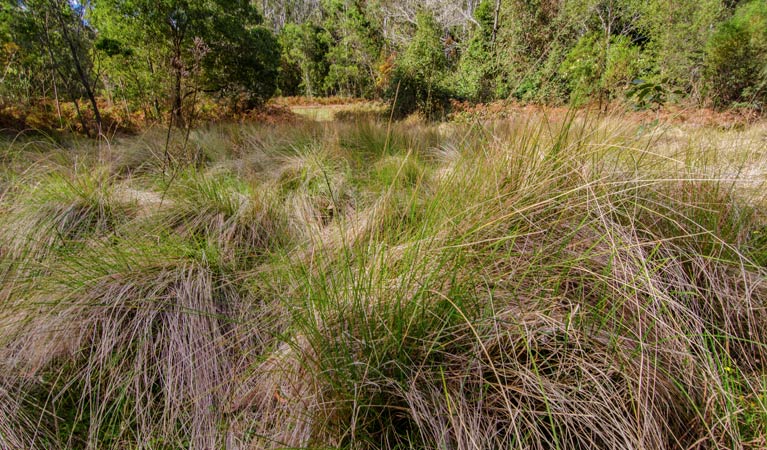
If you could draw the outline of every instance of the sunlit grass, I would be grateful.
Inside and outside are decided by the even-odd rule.
[[[167,150],[158,133],[111,143],[112,161],[99,161],[90,146],[5,142],[0,190],[0,445],[12,448],[422,448],[427,449],[528,448],[763,448],[767,443],[767,284],[767,228],[762,127],[730,131],[623,122],[615,117],[596,119],[578,115],[555,121],[536,116],[483,124],[388,123],[371,120],[273,126],[214,126],[194,131],[186,142],[175,135]]]

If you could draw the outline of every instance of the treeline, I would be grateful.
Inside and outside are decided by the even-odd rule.
[[[641,108],[672,101],[715,107],[743,106],[763,110],[767,96],[767,0],[753,0],[317,0],[3,0],[0,21],[2,77],[0,92],[4,104],[25,105],[64,100],[72,102],[85,130],[100,127],[100,105],[118,105],[128,113],[139,112],[150,119],[168,117],[181,126],[193,117],[199,99],[213,99],[234,111],[257,107],[273,95],[346,96],[389,99],[400,116],[419,109],[428,116],[443,115],[451,99],[478,101],[502,99],[559,104],[626,100]],[[86,114],[96,125],[84,123]]]
[[[273,32],[262,25],[263,17],[256,6],[242,0],[1,0],[0,35],[3,39],[2,50],[3,78],[0,90],[3,103],[18,106],[54,102],[58,110],[64,100],[72,102],[85,132],[102,132],[101,106],[130,114],[140,113],[144,118],[157,119],[169,117],[173,124],[181,126],[195,117],[197,102],[203,98],[219,100],[235,111],[260,106],[275,93],[279,73],[280,47]],[[82,103],[87,103],[89,110],[86,115]]]
[[[670,101],[717,107],[742,106],[763,110],[767,96],[767,1],[707,0],[432,0],[415,1],[401,0],[328,0],[305,2],[264,0],[263,6],[282,47],[280,91],[293,95],[351,95],[397,99],[395,111],[404,114],[416,108],[433,115],[442,114],[450,99],[481,101],[502,99],[559,104],[627,100],[636,107],[651,107]]]

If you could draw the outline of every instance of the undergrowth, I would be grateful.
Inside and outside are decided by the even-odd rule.
[[[3,142],[0,198],[0,448],[352,448],[356,449],[591,448],[615,449],[764,448],[767,444],[767,265],[763,157],[745,130],[719,134],[714,140],[704,131],[638,127],[615,120],[576,116],[555,120],[533,116],[494,123],[425,125],[372,122],[208,127],[162,144],[154,134],[112,142],[108,159],[95,157],[94,147],[69,143],[39,145],[28,139]],[[742,144],[733,149],[723,143],[734,138]]]

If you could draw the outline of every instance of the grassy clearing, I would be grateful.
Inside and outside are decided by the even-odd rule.
[[[323,122],[330,122],[334,120],[344,120],[349,121],[380,118],[386,116],[388,108],[383,103],[365,101],[351,102],[302,104],[302,103],[291,104],[288,98],[289,108],[291,112],[306,119]],[[285,100],[277,100],[278,105]],[[316,99],[310,99],[311,102]]]
[[[94,147],[23,140],[5,142],[0,191],[0,446],[12,448],[521,448],[663,448],[764,448],[767,443],[767,265],[764,127],[736,130],[632,125],[613,118],[570,117],[556,121],[534,116],[474,125],[389,124],[372,121],[209,127],[172,140],[167,152],[159,134],[112,143],[112,160],[99,162]]]

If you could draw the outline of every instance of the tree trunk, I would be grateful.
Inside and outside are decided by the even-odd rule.
[[[172,119],[175,125],[180,128],[184,128],[184,118],[183,116],[181,86],[182,82],[182,71],[180,67],[177,67],[174,73],[174,84],[172,100]]]
[[[494,18],[492,34],[492,38],[491,42],[494,44],[496,40],[497,33],[499,24],[499,19],[501,3],[501,0],[496,0],[494,12]]]
[[[62,32],[62,36],[68,45],[79,80],[85,90],[87,96],[90,101],[97,127],[98,134],[100,135],[102,131],[102,120],[95,96],[90,82],[81,62],[75,43],[69,33],[68,27],[62,16],[58,6],[53,2],[52,7]]]
[[[156,95],[153,95],[153,104],[155,116],[156,118],[160,118],[161,116],[159,102]],[[153,64],[151,58],[147,56],[147,61],[149,70],[151,75],[153,80],[155,72]],[[136,83],[140,85],[140,82]],[[138,76],[137,79],[138,81]]]

